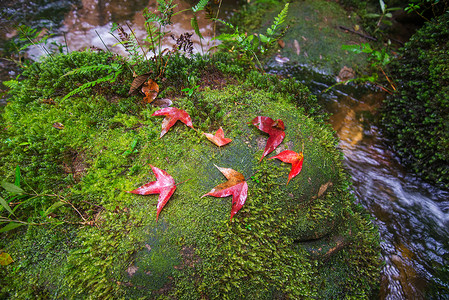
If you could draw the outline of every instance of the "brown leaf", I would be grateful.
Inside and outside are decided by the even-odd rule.
[[[278,43],[281,48],[284,48],[285,46],[285,42],[282,40],[278,40]]]
[[[150,79],[148,81],[144,83],[141,90],[145,95],[144,99],[143,100],[147,103],[151,103],[157,96],[159,92],[159,87],[157,83],[154,80]]]
[[[320,186],[320,188],[318,192],[318,197],[320,197],[324,194],[328,187],[332,186],[334,184],[330,181]]]
[[[56,122],[52,124],[53,127],[60,130],[64,129],[64,125],[63,124],[59,122]]]
[[[134,78],[133,82],[132,83],[129,92],[129,94],[131,94],[140,88],[149,77],[152,74],[150,73],[147,73],[140,75]]]
[[[170,99],[166,98],[162,98],[164,99],[157,99],[152,102],[153,105],[156,106],[163,108],[170,107],[173,103]]]

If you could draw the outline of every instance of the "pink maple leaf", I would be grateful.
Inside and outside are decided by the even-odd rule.
[[[281,152],[277,155],[270,158],[268,159],[273,159],[275,158],[287,163],[291,163],[292,165],[291,170],[289,174],[287,184],[288,184],[291,179],[301,172],[304,159],[303,154],[302,152],[298,153],[291,150],[286,150]]]
[[[176,189],[176,185],[174,179],[165,171],[151,165],[150,165],[154,174],[155,174],[157,180],[148,183],[136,189],[131,191],[126,191],[129,193],[144,195],[155,194],[159,194],[158,202],[157,207],[157,213],[156,220],[158,220],[158,217],[163,208],[169,200],[172,195]]]
[[[162,116],[162,115],[166,116],[163,121],[162,124],[162,129],[161,133],[160,138],[168,132],[168,131],[178,120],[182,122],[193,129],[193,125],[190,117],[188,113],[184,110],[173,107],[168,107],[159,110],[153,113],[152,116]]]

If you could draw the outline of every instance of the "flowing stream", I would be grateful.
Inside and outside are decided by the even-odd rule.
[[[321,93],[336,81],[328,76],[306,72],[304,66],[281,66],[275,62],[271,62],[271,71],[291,76],[303,82],[312,89],[328,112],[332,114],[330,121],[341,140],[339,145],[345,156],[345,165],[352,178],[356,198],[371,214],[380,231],[382,253],[385,263],[382,272],[382,282],[378,299],[449,299],[449,283],[438,276],[438,271],[447,261],[449,254],[449,192],[428,184],[416,178],[405,169],[388,147],[388,142],[376,125],[375,116],[385,94],[366,87],[338,86],[325,93]],[[81,5],[75,5],[65,16],[57,35],[51,40],[60,44],[66,44],[71,51],[92,46],[104,48],[104,42],[109,48],[117,42],[108,32],[114,22],[129,23],[140,38],[144,35],[143,24],[144,20],[140,12],[148,5],[148,1],[136,0],[107,1],[99,0],[83,0]],[[193,32],[190,26],[190,16],[178,15],[175,20],[175,24],[169,28],[176,36],[184,32]],[[210,42],[213,32],[210,22],[200,23],[205,47]],[[2,73],[1,81],[16,76],[13,69],[7,73]],[[40,56],[42,49],[36,47],[29,52],[29,56]],[[226,7],[222,7],[222,13],[232,12],[232,3]],[[181,8],[191,7],[192,3],[178,2]],[[199,41],[195,40],[195,51],[202,51]],[[10,31],[3,39],[13,36],[14,32]]]

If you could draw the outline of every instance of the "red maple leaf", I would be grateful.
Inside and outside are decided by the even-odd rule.
[[[146,184],[132,191],[128,191],[128,193],[143,195],[155,194],[159,194],[158,202],[157,207],[157,212],[156,221],[160,213],[176,189],[176,185],[174,179],[165,171],[151,165],[150,165],[155,175],[157,180]]]
[[[262,156],[260,161],[268,154],[274,150],[283,140],[285,136],[285,127],[283,121],[280,119],[276,120],[272,120],[271,118],[263,116],[258,116],[252,120],[252,124],[262,131],[269,134],[269,137]]]
[[[163,121],[162,124],[162,129],[161,133],[160,138],[179,120],[188,126],[192,128],[193,128],[193,125],[190,117],[188,113],[184,110],[173,107],[169,107],[158,110],[151,115],[153,116],[162,116],[162,115],[166,116]]]
[[[222,197],[233,196],[232,201],[232,206],[230,219],[242,208],[246,200],[247,196],[248,186],[242,174],[232,169],[228,168],[221,168],[216,166],[228,180],[227,182],[218,185],[214,188],[208,193],[202,196],[203,197],[207,196]]]
[[[219,147],[223,146],[231,142],[232,140],[233,139],[226,138],[224,137],[224,133],[222,128],[221,127],[216,131],[215,135],[213,135],[209,133],[203,133],[207,138],[209,140]]]
[[[281,152],[277,155],[270,158],[268,159],[272,159],[276,158],[284,162],[293,164],[290,172],[288,178],[287,184],[294,177],[301,172],[304,159],[303,154],[302,152],[298,153],[291,150],[286,150]]]

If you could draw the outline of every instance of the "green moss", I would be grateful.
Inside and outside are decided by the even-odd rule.
[[[174,106],[186,110],[192,118],[195,131],[179,122],[162,138],[158,138],[163,117],[151,117],[156,107],[139,105],[136,97],[122,97],[113,101],[99,90],[92,96],[81,95],[60,101],[65,94],[53,89],[55,105],[44,104],[38,98],[26,99],[16,90],[3,115],[8,142],[2,145],[2,172],[11,182],[15,165],[19,164],[25,181],[35,190],[62,194],[76,207],[89,226],[68,226],[64,224],[55,228],[71,238],[57,264],[51,270],[48,263],[23,256],[28,247],[21,247],[20,229],[9,233],[0,246],[24,263],[33,264],[56,283],[52,286],[40,279],[27,286],[30,273],[19,270],[14,274],[14,263],[2,271],[6,278],[3,293],[14,299],[19,288],[24,291],[20,296],[32,297],[36,295],[54,294],[61,298],[162,298],[166,297],[198,299],[202,297],[239,299],[250,293],[259,299],[323,297],[335,295],[367,297],[377,285],[379,270],[379,243],[376,231],[368,219],[354,204],[348,188],[348,182],[341,165],[341,152],[336,149],[337,140],[332,130],[322,122],[322,117],[306,116],[306,112],[317,112],[316,99],[300,84],[252,73],[239,85],[228,84],[242,79],[238,75],[224,74],[210,61],[198,60],[198,80],[203,81],[212,73],[227,82],[227,87],[212,89],[204,86],[190,98],[173,98]],[[285,121],[287,135],[281,147],[304,152],[303,171],[286,185],[290,165],[274,160],[260,159],[267,136],[247,122],[260,114]],[[243,208],[230,220],[231,198],[200,197],[226,180],[214,165],[235,169],[244,175],[249,186],[248,198]],[[155,179],[149,164],[165,169],[179,185],[156,221],[157,195],[140,196],[125,192]],[[233,142],[219,149],[208,141],[201,132],[213,132],[221,126]],[[67,221],[79,221],[79,215],[66,205],[54,211],[56,219]],[[189,70],[190,59],[175,58],[166,70]],[[38,216],[31,205],[17,210],[17,217],[25,219],[31,214]],[[48,250],[57,249],[58,236],[47,235]],[[29,81],[42,80],[37,73],[28,73],[29,79],[22,82],[19,89],[25,88]],[[169,72],[164,87],[178,80],[188,85],[188,79],[177,79]],[[55,200],[48,196],[40,209],[50,206]],[[30,235],[28,243],[40,241],[43,237]],[[51,127],[55,121],[64,124],[63,130]],[[23,280],[17,284],[14,276],[19,274]],[[53,232],[50,228],[37,227],[44,232]],[[345,243],[333,250],[341,239]],[[57,75],[47,83],[60,80]],[[182,84],[178,84],[172,91],[178,91]],[[47,164],[55,169],[44,169]],[[39,248],[35,255],[43,254]],[[60,57],[67,63],[72,60]],[[39,68],[46,69],[45,62]]]
[[[449,47],[449,13],[445,15],[426,25],[415,34],[402,50],[402,56],[392,65],[392,71],[398,83],[398,92],[384,102],[382,122],[387,133],[393,141],[396,151],[407,165],[415,172],[427,180],[439,183],[449,188],[449,123],[447,117],[449,113],[449,70],[447,66],[449,59],[448,51]]]

